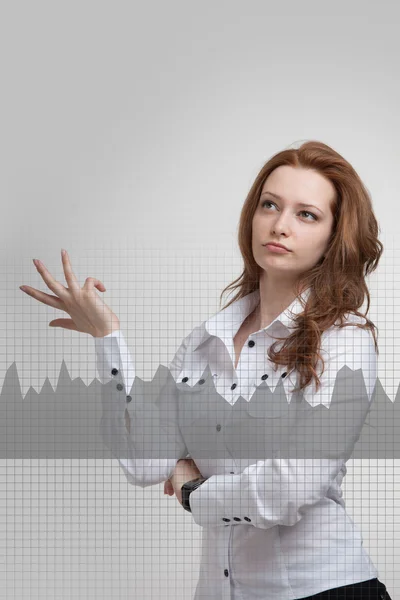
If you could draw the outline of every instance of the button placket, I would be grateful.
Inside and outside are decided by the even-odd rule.
[[[247,346],[251,348],[255,346],[255,341],[252,339],[250,339],[247,344]],[[255,389],[257,386],[257,385],[254,381],[253,386]],[[250,392],[249,398],[251,399],[252,393]]]
[[[255,387],[256,388],[263,383],[265,383],[269,376],[267,373],[265,373],[260,377],[261,383],[258,383],[259,380],[255,381],[254,380],[253,387]]]

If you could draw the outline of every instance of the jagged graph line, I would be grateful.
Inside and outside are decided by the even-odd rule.
[[[158,459],[177,456],[179,449],[177,439],[182,435],[191,455],[203,458],[226,458],[227,452],[236,458],[279,456],[319,458],[338,455],[347,458],[349,453],[355,458],[400,458],[400,402],[390,400],[378,378],[371,399],[367,394],[362,372],[344,367],[337,373],[334,390],[328,409],[325,405],[309,406],[301,393],[293,394],[289,404],[283,385],[278,384],[273,393],[265,381],[257,387],[248,402],[241,395],[233,405],[217,392],[209,366],[204,370],[201,378],[204,385],[175,382],[167,366],[160,365],[151,381],[145,381],[136,376],[128,395],[120,375],[104,384],[95,379],[87,386],[80,377],[72,380],[63,361],[57,386],[54,390],[47,378],[39,393],[31,387],[23,398],[15,362],[8,369],[0,395],[0,458],[9,458],[133,458]],[[127,435],[124,417],[128,411],[132,430]]]

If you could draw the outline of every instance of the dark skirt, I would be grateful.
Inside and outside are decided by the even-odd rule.
[[[390,596],[386,590],[386,586],[376,578],[362,582],[343,586],[323,591],[323,592],[317,594],[299,599],[297,600],[391,600]]]

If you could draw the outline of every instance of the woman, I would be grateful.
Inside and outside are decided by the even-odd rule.
[[[273,156],[259,172],[243,206],[239,227],[239,245],[245,263],[242,275],[224,290],[239,288],[235,297],[223,309],[193,330],[183,341],[169,367],[174,386],[164,380],[157,411],[152,413],[153,446],[160,440],[169,445],[168,458],[140,459],[138,451],[145,424],[139,398],[131,404],[135,370],[117,318],[93,290],[106,291],[102,282],[89,277],[81,290],[66,253],[62,258],[68,289],[54,280],[42,263],[38,265],[39,272],[56,297],[31,288],[24,290],[39,301],[68,312],[72,319],[57,319],[49,324],[91,334],[94,338],[100,377],[104,384],[102,438],[112,448],[129,482],[144,487],[165,481],[165,493],[176,494],[178,500],[203,529],[203,552],[195,598],[295,599],[390,598],[363,546],[361,535],[346,512],[340,486],[346,471],[346,465],[365,419],[376,380],[377,343],[374,324],[358,310],[369,295],[365,277],[377,267],[383,248],[368,192],[350,164],[329,146],[311,140],[297,149],[287,149]],[[347,377],[346,365],[354,374],[362,369],[363,385],[334,387],[338,376]],[[276,394],[284,391],[285,403]]]

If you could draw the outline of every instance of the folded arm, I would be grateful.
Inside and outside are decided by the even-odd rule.
[[[303,391],[305,399],[309,404],[297,423],[295,434],[282,442],[279,449],[272,458],[260,460],[244,469],[241,474],[222,474],[212,476],[190,494],[189,501],[194,521],[202,527],[249,524],[259,528],[268,529],[278,524],[290,526],[298,522],[310,508],[323,498],[351,455],[369,410],[371,398],[377,375],[377,357],[371,333],[352,325],[329,333],[325,341],[327,353],[324,374],[320,376],[321,388],[316,393],[314,384]],[[351,371],[344,369],[337,380],[338,371],[346,365]]]

